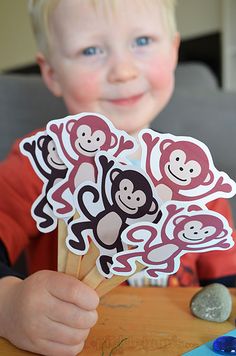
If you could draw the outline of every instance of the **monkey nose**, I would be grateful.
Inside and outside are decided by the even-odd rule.
[[[91,143],[91,140],[87,140],[88,143]]]

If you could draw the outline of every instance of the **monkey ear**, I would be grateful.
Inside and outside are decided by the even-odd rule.
[[[171,139],[168,139],[164,140],[162,143],[161,141],[160,148],[161,152],[162,152],[170,145],[175,141],[169,140]]]
[[[201,211],[202,209],[200,206],[193,204],[189,206],[187,210],[189,211],[187,212],[196,211]]]
[[[228,231],[225,229],[223,229],[220,234],[220,235],[217,236],[217,239],[220,239],[228,235]]]
[[[66,129],[69,134],[70,134],[73,127],[76,122],[76,120],[74,119],[69,120],[66,124]]]
[[[158,208],[158,204],[155,199],[154,201],[153,199],[151,206],[149,210],[149,213],[154,214],[157,212]]]
[[[120,169],[116,168],[117,169],[114,169],[111,171],[110,178],[113,183],[115,179],[122,171]]]
[[[114,148],[117,144],[118,140],[117,136],[113,133],[111,135],[111,144],[110,148]]]
[[[203,185],[208,185],[212,183],[214,179],[214,175],[212,171],[210,169],[209,172],[207,176],[202,184]]]
[[[45,135],[43,136],[42,136],[38,139],[37,144],[39,149],[42,150],[44,141],[45,141],[46,137]]]
[[[176,226],[177,225],[184,220],[187,216],[184,215],[176,217],[173,221],[173,224]]]

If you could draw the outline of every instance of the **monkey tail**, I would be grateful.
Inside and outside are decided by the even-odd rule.
[[[79,212],[80,210],[91,222],[94,218],[94,216],[90,214],[90,213],[85,205],[83,198],[84,194],[87,192],[91,193],[93,196],[93,201],[94,203],[98,202],[99,198],[99,193],[97,189],[93,186],[84,186],[78,191],[77,198],[79,208]]]
[[[149,242],[149,244],[153,241],[154,241],[157,236],[157,231],[155,227],[154,226],[146,225],[141,225],[130,229],[127,234],[126,236],[126,240],[129,245],[129,242],[133,243],[131,244],[138,243]],[[139,237],[142,230],[144,233],[142,237],[140,238],[138,238],[134,235],[138,233],[139,233]],[[146,232],[148,232],[152,235],[147,236]]]

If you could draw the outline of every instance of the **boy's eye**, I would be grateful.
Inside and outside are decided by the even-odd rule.
[[[150,37],[146,36],[143,36],[136,38],[134,42],[134,46],[145,46],[149,45],[152,41],[152,39]]]
[[[87,56],[91,56],[99,54],[103,53],[101,52],[103,51],[99,48],[94,46],[93,47],[89,47],[84,49],[82,52],[83,55]]]

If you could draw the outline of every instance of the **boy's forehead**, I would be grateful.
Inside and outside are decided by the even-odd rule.
[[[94,27],[102,22],[105,24],[109,21],[113,24],[113,20],[120,20],[124,19],[127,24],[127,17],[130,23],[138,22],[140,17],[144,17],[146,22],[147,15],[160,15],[160,5],[163,0],[91,0],[60,0],[59,4],[54,12],[53,17],[57,24],[58,30],[61,26],[65,30],[63,25],[65,22],[67,26],[74,23],[81,27],[83,24],[85,30],[91,27]],[[69,22],[65,20],[69,18]]]
[[[154,7],[158,8],[162,7],[163,0],[103,0],[60,0],[57,7],[69,12],[71,11],[75,11],[76,15],[80,15],[83,16],[83,12],[87,12],[88,9],[93,13],[97,15],[113,15],[113,16],[117,14],[125,16],[127,10],[133,10],[134,12],[144,10],[144,11],[150,9]]]

